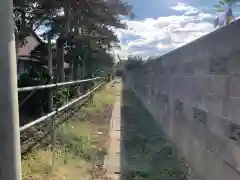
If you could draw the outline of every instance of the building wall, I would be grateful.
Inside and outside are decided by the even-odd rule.
[[[147,63],[140,69],[131,72],[127,72],[126,81],[126,85],[132,89],[142,101],[145,106],[155,118],[157,122],[169,137],[176,145],[179,151],[185,158],[190,167],[204,180],[240,180],[240,20],[230,25],[215,31],[195,41],[154,60]]]

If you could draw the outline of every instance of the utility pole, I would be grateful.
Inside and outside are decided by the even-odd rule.
[[[2,85],[0,89],[0,180],[21,180],[21,166],[20,143],[19,117],[18,110],[17,71],[16,53],[15,44],[14,32],[13,13],[13,4],[12,0],[0,0],[0,21],[1,25],[0,32],[0,59],[1,63],[0,70],[0,81]]]

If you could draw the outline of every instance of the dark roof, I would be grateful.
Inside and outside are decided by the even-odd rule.
[[[47,60],[48,54],[47,44],[44,42],[42,40],[36,33],[37,32],[32,31],[32,32],[29,36],[25,37],[27,38],[27,42],[19,49],[19,59],[26,60],[27,60],[34,61],[32,60],[42,61]],[[33,40],[34,39],[36,40]]]

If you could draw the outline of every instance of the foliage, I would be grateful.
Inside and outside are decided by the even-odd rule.
[[[16,34],[17,40],[17,44],[25,43],[25,38],[31,31],[43,26],[47,29],[41,36],[46,39],[48,37],[57,39],[57,52],[64,52],[67,62],[73,63],[76,69],[76,64],[79,64],[87,70],[85,75],[89,76],[93,70],[102,67],[112,67],[114,59],[109,53],[113,47],[118,47],[118,39],[114,32],[114,28],[126,28],[126,25],[119,20],[119,14],[133,18],[134,14],[131,12],[132,6],[121,0],[107,0],[109,1],[101,0],[58,0],[60,1],[52,0],[14,0],[14,20],[18,30]],[[58,62],[63,61],[62,57],[57,57]],[[78,61],[74,64],[72,61]]]
[[[54,92],[53,101],[54,99],[54,106],[58,108],[65,104],[67,104],[65,103],[69,100],[70,96],[70,93],[69,88],[60,88]]]
[[[20,111],[22,110],[28,114],[31,115],[36,115],[40,113],[42,112],[40,111],[47,111],[47,101],[46,103],[47,98],[45,98],[47,95],[47,90],[40,90],[42,91],[30,92],[20,92],[19,95],[19,105],[26,98],[31,94],[32,94],[31,98],[24,103],[22,107],[20,107]],[[46,84],[48,83],[50,78],[49,76],[46,68],[42,66],[38,67],[39,66],[31,66],[28,72],[21,74],[18,81],[18,86],[20,87],[24,87],[40,85]]]
[[[232,4],[233,5],[237,3],[238,2],[240,1],[238,0],[219,0],[217,4],[215,5],[215,9],[216,8],[218,12],[223,12],[224,11],[223,8],[224,5]]]
[[[14,0],[14,18],[17,29],[16,33],[17,47],[18,47],[26,42],[25,38],[33,31],[41,27],[45,27],[46,31],[41,34],[41,38],[55,38],[57,43],[57,52],[65,51],[64,52],[65,61],[73,65],[74,72],[76,72],[77,66],[80,65],[83,73],[83,77],[87,78],[92,77],[92,74],[100,69],[105,72],[114,71],[114,56],[110,53],[113,47],[118,47],[119,40],[114,32],[115,28],[126,28],[126,24],[122,23],[119,18],[119,14],[132,17],[134,16],[130,5],[120,0],[111,1],[97,0],[28,0]],[[19,87],[44,84],[48,81],[47,70],[37,69],[34,70],[30,69],[30,73],[22,74],[18,83]],[[34,113],[40,109],[46,107],[46,98],[41,97],[46,97],[47,91],[40,91],[35,93],[31,100],[33,102],[28,101],[24,106],[27,112]],[[60,89],[54,93],[54,102],[56,106],[60,106],[68,99],[72,96],[74,89],[70,87],[70,90],[64,89]],[[20,101],[21,101],[30,94],[28,93],[20,93]],[[56,56],[57,62],[64,61],[61,57]]]
[[[24,73],[20,75],[20,77],[18,81],[18,86],[20,87],[33,86],[41,84],[46,84],[50,78],[48,74],[47,69],[43,66],[30,66],[30,67],[27,72]]]
[[[37,150],[32,152],[29,156],[22,159],[22,176],[23,180],[34,179],[48,180],[55,179],[67,179],[71,180],[80,179],[91,179],[92,172],[96,173],[94,168],[100,157],[99,156],[98,150],[100,146],[103,147],[108,139],[109,120],[111,115],[111,105],[113,104],[116,92],[114,88],[110,88],[108,89],[102,89],[94,94],[93,103],[86,104],[81,110],[77,112],[57,130],[56,144],[57,150],[54,167],[52,170],[51,164],[52,152],[40,146]],[[97,159],[97,162],[93,161]]]
[[[23,104],[23,106],[19,109],[22,110],[31,116],[32,115],[39,115],[39,113],[46,112],[48,111],[47,102],[48,90],[42,90],[40,91],[24,92],[20,92],[19,95],[19,105],[26,98],[31,94],[33,95]],[[21,87],[37,86],[38,85],[48,84],[50,78],[48,74],[47,68],[43,66],[30,66],[29,71],[24,73],[20,75],[18,82],[18,86]],[[63,105],[67,101],[71,98],[73,97],[74,86],[69,88],[63,87],[65,88],[59,88],[54,90],[54,105],[55,107],[59,107]],[[41,110],[41,112],[38,111]]]
[[[144,63],[145,62],[142,57],[136,56],[129,56],[127,61],[125,63],[125,67],[126,71],[130,71],[134,69],[140,68]]]

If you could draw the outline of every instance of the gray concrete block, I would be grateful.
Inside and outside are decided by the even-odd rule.
[[[193,74],[194,72],[194,61],[189,61],[191,62],[186,62],[182,64],[182,73],[185,74]]]
[[[182,100],[183,98],[185,102],[190,102],[192,101],[195,90],[194,87],[194,79],[193,75],[183,75],[182,85],[182,89],[181,93],[182,93],[180,96]]]
[[[183,102],[183,109],[186,122],[187,121],[192,121],[193,119],[193,106],[189,103]]]
[[[209,131],[214,134],[218,136],[224,140],[226,140],[228,135],[228,128],[227,130],[228,124],[228,120],[224,118],[220,117],[216,115],[210,114],[208,114],[208,120],[206,126]]]
[[[203,124],[205,126],[208,120],[207,119],[208,115],[207,117],[207,111],[204,110],[197,107],[193,107],[193,119],[198,122]]]
[[[232,75],[230,79],[230,95],[233,97],[240,97],[240,75]]]
[[[194,76],[194,85],[193,98],[193,102],[196,104],[202,104],[199,106],[205,107],[205,96],[207,95],[208,85],[207,87],[208,81],[208,76],[206,75],[201,75],[197,76]]]
[[[205,133],[205,146],[209,149],[216,154],[221,155],[224,151],[226,140],[227,139],[223,139],[219,136],[215,134],[214,134],[208,130],[206,130]]]
[[[188,131],[185,135],[185,136],[182,143],[182,154],[184,157],[188,157],[188,160],[191,160],[187,162],[189,163],[190,162],[192,162],[195,160],[191,157],[193,156],[193,151],[192,147],[194,146],[194,142],[198,140]]]
[[[228,58],[224,57],[218,57],[210,59],[210,63],[209,72],[211,74],[227,74],[228,72]]]
[[[201,143],[200,144],[196,138],[193,142],[192,146],[188,148],[191,148],[192,152],[187,156],[187,161],[188,159],[190,163],[191,161],[191,166],[194,170],[195,171],[203,177],[205,176],[206,168],[206,160],[204,151],[204,147]]]
[[[240,148],[239,144],[238,144],[232,140],[230,138],[226,143],[224,151],[222,154],[222,158],[235,169],[240,171]]]
[[[170,74],[173,75],[180,73],[180,66],[178,65],[173,65],[171,66],[170,67]]]
[[[228,95],[229,93],[229,85],[230,75],[211,75],[213,76],[209,76],[208,81],[208,86],[207,84],[208,90],[208,92],[212,94],[221,95]]]
[[[240,98],[238,98],[230,97],[230,108],[229,113],[230,111],[229,116],[229,118],[234,122],[238,124],[240,124],[240,109],[239,111],[240,103]]]
[[[228,121],[228,123],[226,127],[227,127],[228,133],[228,139],[232,139],[233,140],[237,143],[240,144],[240,125],[233,122],[232,121]]]
[[[223,166],[224,168],[224,162],[217,156],[214,153],[207,149],[205,149],[205,160],[206,158],[205,165],[205,170],[206,170],[203,175],[205,176],[205,180],[226,180],[224,176],[223,178],[224,171]]]
[[[185,121],[185,116],[183,108],[183,102],[181,100],[177,99],[175,99],[174,102],[172,113],[175,121]]]
[[[192,121],[187,121],[187,124],[192,135],[193,136],[203,145],[204,145],[206,136],[205,137],[206,132],[207,128],[206,130],[205,124],[201,123],[203,122],[197,121],[197,120],[193,118]]]
[[[176,75],[172,76],[170,84],[170,92],[172,96],[178,98],[176,97],[181,97],[182,95],[182,90],[183,84],[182,86],[183,82],[182,83],[183,76],[181,75]]]
[[[206,107],[209,112],[215,114],[219,116],[222,116],[227,117],[229,115],[230,107],[230,100],[228,96],[222,95],[214,95],[208,94],[206,97]]]
[[[202,58],[204,59],[194,61],[194,74],[197,75],[205,75],[209,73],[209,68],[210,62],[209,64],[209,59]]]
[[[240,52],[239,50],[235,50],[228,55],[229,61],[228,69],[229,73],[239,75],[240,73]]]
[[[223,169],[222,167],[223,171],[221,172],[222,178],[222,179],[237,180],[239,180],[240,178],[240,170],[237,170],[233,168],[233,167],[226,163],[224,163],[223,165]]]
[[[168,93],[169,92],[170,84],[170,76],[165,75],[160,77],[160,82],[158,83],[161,83],[160,90],[160,92],[164,93]]]

